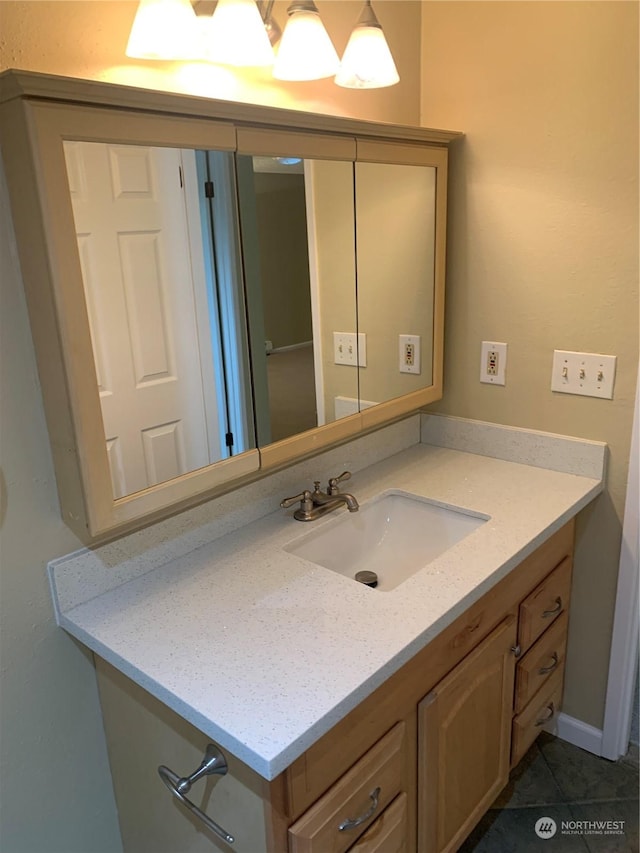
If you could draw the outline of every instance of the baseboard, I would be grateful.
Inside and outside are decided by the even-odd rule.
[[[545,729],[563,740],[598,756],[602,756],[602,747],[603,731],[561,712],[555,719],[554,723]]]

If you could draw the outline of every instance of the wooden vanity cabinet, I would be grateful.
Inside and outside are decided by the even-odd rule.
[[[125,853],[188,853],[234,849],[241,853],[443,853],[457,849],[507,782],[509,772],[561,705],[574,525],[571,521],[547,540],[270,783],[229,755],[230,774],[202,785],[196,804],[237,838],[232,848],[201,827],[165,789],[155,771],[159,763],[171,764],[177,773],[191,773],[202,759],[208,738],[102,661],[98,665],[101,700]]]
[[[426,850],[454,851],[481,817],[508,781],[510,762],[510,739],[513,699],[514,672],[513,657],[517,626],[514,616],[509,616],[421,701],[418,707],[419,726],[418,759],[419,764],[418,817],[421,838]]]

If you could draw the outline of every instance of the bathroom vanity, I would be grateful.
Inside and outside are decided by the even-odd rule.
[[[390,590],[373,589],[292,553],[313,532],[279,508],[243,526],[236,513],[234,530],[151,570],[137,558],[104,573],[115,552],[79,554],[51,566],[60,624],[97,653],[102,706],[125,848],[137,851],[209,850],[226,847],[176,801],[155,773],[164,764],[179,778],[198,768],[208,743],[219,745],[229,762],[228,774],[197,782],[188,796],[235,840],[232,847],[241,851],[376,850],[454,851],[507,782],[509,771],[560,709],[569,607],[575,513],[600,491],[605,449],[599,444],[424,415],[420,442],[418,415],[355,443],[377,448],[378,461],[360,467],[357,447],[336,449],[295,467],[300,488],[310,470],[331,476],[347,461],[354,470],[349,486],[364,513],[385,495],[400,494],[484,519],[480,526]],[[328,530],[359,516],[344,509],[312,524]],[[284,484],[270,483],[284,495],[294,479],[289,468]],[[484,455],[498,445],[506,460]]]
[[[461,133],[370,123],[19,72],[0,74],[0,134],[63,518],[90,548],[50,564],[50,579],[58,624],[94,652],[124,847],[127,853],[192,853],[232,847],[242,853],[453,852],[477,823],[541,728],[555,718],[561,701],[569,608],[575,515],[601,491],[606,447],[599,443],[415,413],[442,396],[447,148]],[[268,363],[270,312],[304,298],[308,323],[291,345],[312,347],[314,400],[305,426],[276,425]],[[303,525],[280,502],[347,471],[356,503]],[[293,229],[266,198],[293,192],[304,228]],[[355,565],[377,562],[380,584],[372,589],[354,581]],[[222,770],[213,748],[223,751],[228,772],[209,776],[197,770],[206,754]],[[294,268],[287,297],[275,290]]]

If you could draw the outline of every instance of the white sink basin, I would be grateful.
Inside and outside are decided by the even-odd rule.
[[[481,526],[489,518],[472,514],[460,509],[437,505],[417,496],[395,491],[385,493],[361,507],[358,512],[342,514],[318,530],[310,532],[285,546],[284,550],[348,577],[355,578],[356,573],[363,570],[374,571],[378,577],[377,590],[390,591]]]

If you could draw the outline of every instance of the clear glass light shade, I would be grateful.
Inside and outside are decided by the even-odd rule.
[[[309,81],[334,76],[339,66],[339,58],[317,11],[299,10],[290,13],[278,50],[273,72],[275,78],[287,81]]]
[[[338,72],[335,79],[336,84],[348,88],[380,88],[394,85],[398,83],[400,79],[391,53],[383,32],[379,26],[356,26],[349,40]]]
[[[219,0],[208,26],[208,33],[205,40],[205,58],[214,63],[236,66],[268,66],[274,63],[274,54],[258,8],[254,0]]]
[[[201,58],[202,48],[196,16],[190,0],[140,0],[126,49],[126,55],[133,58],[160,60],[184,60]]]

